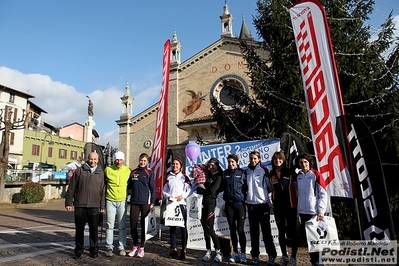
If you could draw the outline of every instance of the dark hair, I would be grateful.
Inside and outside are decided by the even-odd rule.
[[[285,167],[286,159],[286,158],[283,151],[278,151],[274,153],[272,157],[272,168],[274,169],[277,167],[274,164],[274,159],[277,158],[281,159],[283,160],[283,164],[282,167]]]
[[[150,158],[148,154],[144,153],[142,153],[141,155],[140,153],[139,160],[140,160],[145,157],[145,159],[146,157],[149,162],[150,160]]]
[[[299,160],[302,159],[304,159],[308,161],[311,169],[315,168],[314,167],[315,162],[313,156],[308,153],[304,153],[300,154],[297,158],[296,156],[295,162],[295,166],[298,168],[300,168],[299,164]]]
[[[222,173],[223,171],[223,169],[221,167],[219,162],[217,158],[212,158],[208,161],[207,165],[209,165],[209,163],[214,163],[216,166],[218,171]]]
[[[235,154],[231,154],[229,155],[228,155],[227,159],[234,159],[232,160],[236,161],[237,164],[239,160],[239,156]]]

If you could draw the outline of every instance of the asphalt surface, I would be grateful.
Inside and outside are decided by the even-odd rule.
[[[183,261],[169,258],[170,251],[168,227],[162,227],[161,239],[157,235],[146,243],[144,258],[133,258],[126,256],[119,256],[116,248],[114,252],[114,257],[105,257],[105,229],[101,236],[99,257],[94,259],[89,257],[88,246],[88,229],[86,225],[86,251],[80,259],[73,259],[74,239],[74,219],[73,212],[67,212],[64,207],[64,200],[58,199],[44,203],[34,204],[4,204],[0,205],[0,265],[22,265],[26,266],[41,265],[45,266],[54,265],[133,265],[214,265],[237,264],[228,262],[229,255],[225,256],[223,263],[207,262],[202,262],[201,259],[206,250],[187,250],[187,259]],[[310,265],[309,258],[305,248],[300,248],[297,257],[297,265]],[[260,255],[260,265],[266,265],[267,255]],[[128,229],[127,248],[131,249],[132,241]],[[115,246],[117,243],[117,229],[115,235]],[[249,263],[250,255],[246,255]],[[129,223],[126,228],[130,228]]]

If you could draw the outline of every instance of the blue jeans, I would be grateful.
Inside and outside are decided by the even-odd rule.
[[[114,240],[114,231],[115,217],[118,216],[119,238],[119,243],[118,250],[125,250],[126,242],[126,215],[127,217],[126,208],[127,204],[126,201],[117,202],[106,200],[106,214],[107,218],[106,241],[106,249],[109,250],[109,249],[113,250],[114,246],[113,244]]]
[[[183,216],[185,223],[185,227],[179,227],[181,232],[182,240],[182,250],[186,250],[187,243],[188,239],[187,226],[187,214],[186,205],[180,205],[181,212]],[[178,227],[172,226],[170,226],[170,232],[171,244],[171,248],[173,249],[177,248],[177,239],[176,232]]]

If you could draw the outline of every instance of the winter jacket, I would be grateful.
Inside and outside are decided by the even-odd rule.
[[[168,200],[169,196],[176,197],[181,195],[183,198],[183,200],[179,201],[180,205],[186,205],[186,200],[189,195],[190,194],[192,189],[191,184],[187,176],[183,175],[181,172],[177,173],[170,172],[167,176],[166,178],[166,182],[163,188],[163,197]],[[168,204],[172,203],[169,201],[167,201],[167,205]]]
[[[272,191],[271,185],[268,177],[266,176],[269,174],[268,170],[259,163],[252,170],[250,166],[246,169],[246,178],[248,190],[246,198],[246,204],[263,204],[270,203],[269,197],[268,193]]]
[[[269,179],[272,186],[272,200],[274,207],[283,208],[296,208],[297,204],[297,197],[294,185],[296,182],[296,177],[295,180],[291,170],[285,167],[279,170],[275,169],[270,170]]]
[[[66,195],[65,206],[70,206],[92,208],[96,208],[105,209],[105,191],[104,174],[103,170],[99,164],[92,174],[89,164],[85,164],[81,167],[76,169],[70,181],[68,189]]]
[[[327,193],[325,189],[321,184],[324,180],[319,172],[315,170],[311,169],[305,173],[300,171],[297,177],[298,195],[298,204],[297,208],[299,214],[308,214],[315,215],[319,213],[325,213],[326,211],[328,199]]]
[[[246,174],[244,170],[240,168],[237,168],[233,170],[227,168],[224,172],[222,185],[223,189],[223,199],[226,204],[239,205],[243,205],[245,202],[246,195],[248,188],[246,182]]]
[[[130,175],[131,170],[127,166],[123,165],[119,168],[114,165],[106,166],[104,173],[105,173],[106,187],[106,199],[111,201],[118,202],[125,201],[127,197],[127,188],[128,182]]]
[[[127,189],[129,195],[131,195],[130,199],[130,203],[139,205],[144,204],[154,204],[156,199],[155,188],[155,180],[154,173],[151,169],[139,167],[131,171]]]
[[[216,203],[216,199],[218,195],[222,180],[222,173],[217,171],[213,173],[209,172],[208,171],[208,176],[205,183],[204,182],[205,189],[203,189],[199,187],[197,189],[197,193],[203,195],[202,203],[205,204],[209,203],[214,204]]]

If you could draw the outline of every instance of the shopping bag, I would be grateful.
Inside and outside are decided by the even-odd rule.
[[[308,252],[319,252],[323,250],[323,248],[328,248],[331,250],[340,250],[340,245],[338,237],[338,234],[334,218],[329,216],[324,216],[323,220],[317,221],[315,215],[313,218],[305,223],[307,241],[308,243]]]
[[[181,227],[185,227],[185,223],[183,215],[181,211],[180,204],[176,201],[174,201],[167,205],[167,206],[163,216],[164,216],[165,222],[164,220],[165,226],[172,226]]]
[[[203,195],[195,193],[194,193],[188,197],[187,200],[187,204],[189,215],[189,217],[197,219],[201,219],[202,209],[202,203]]]
[[[145,239],[147,240],[153,237],[157,234],[157,224],[155,211],[150,211],[148,215],[146,216],[145,220],[146,230],[146,234]]]

